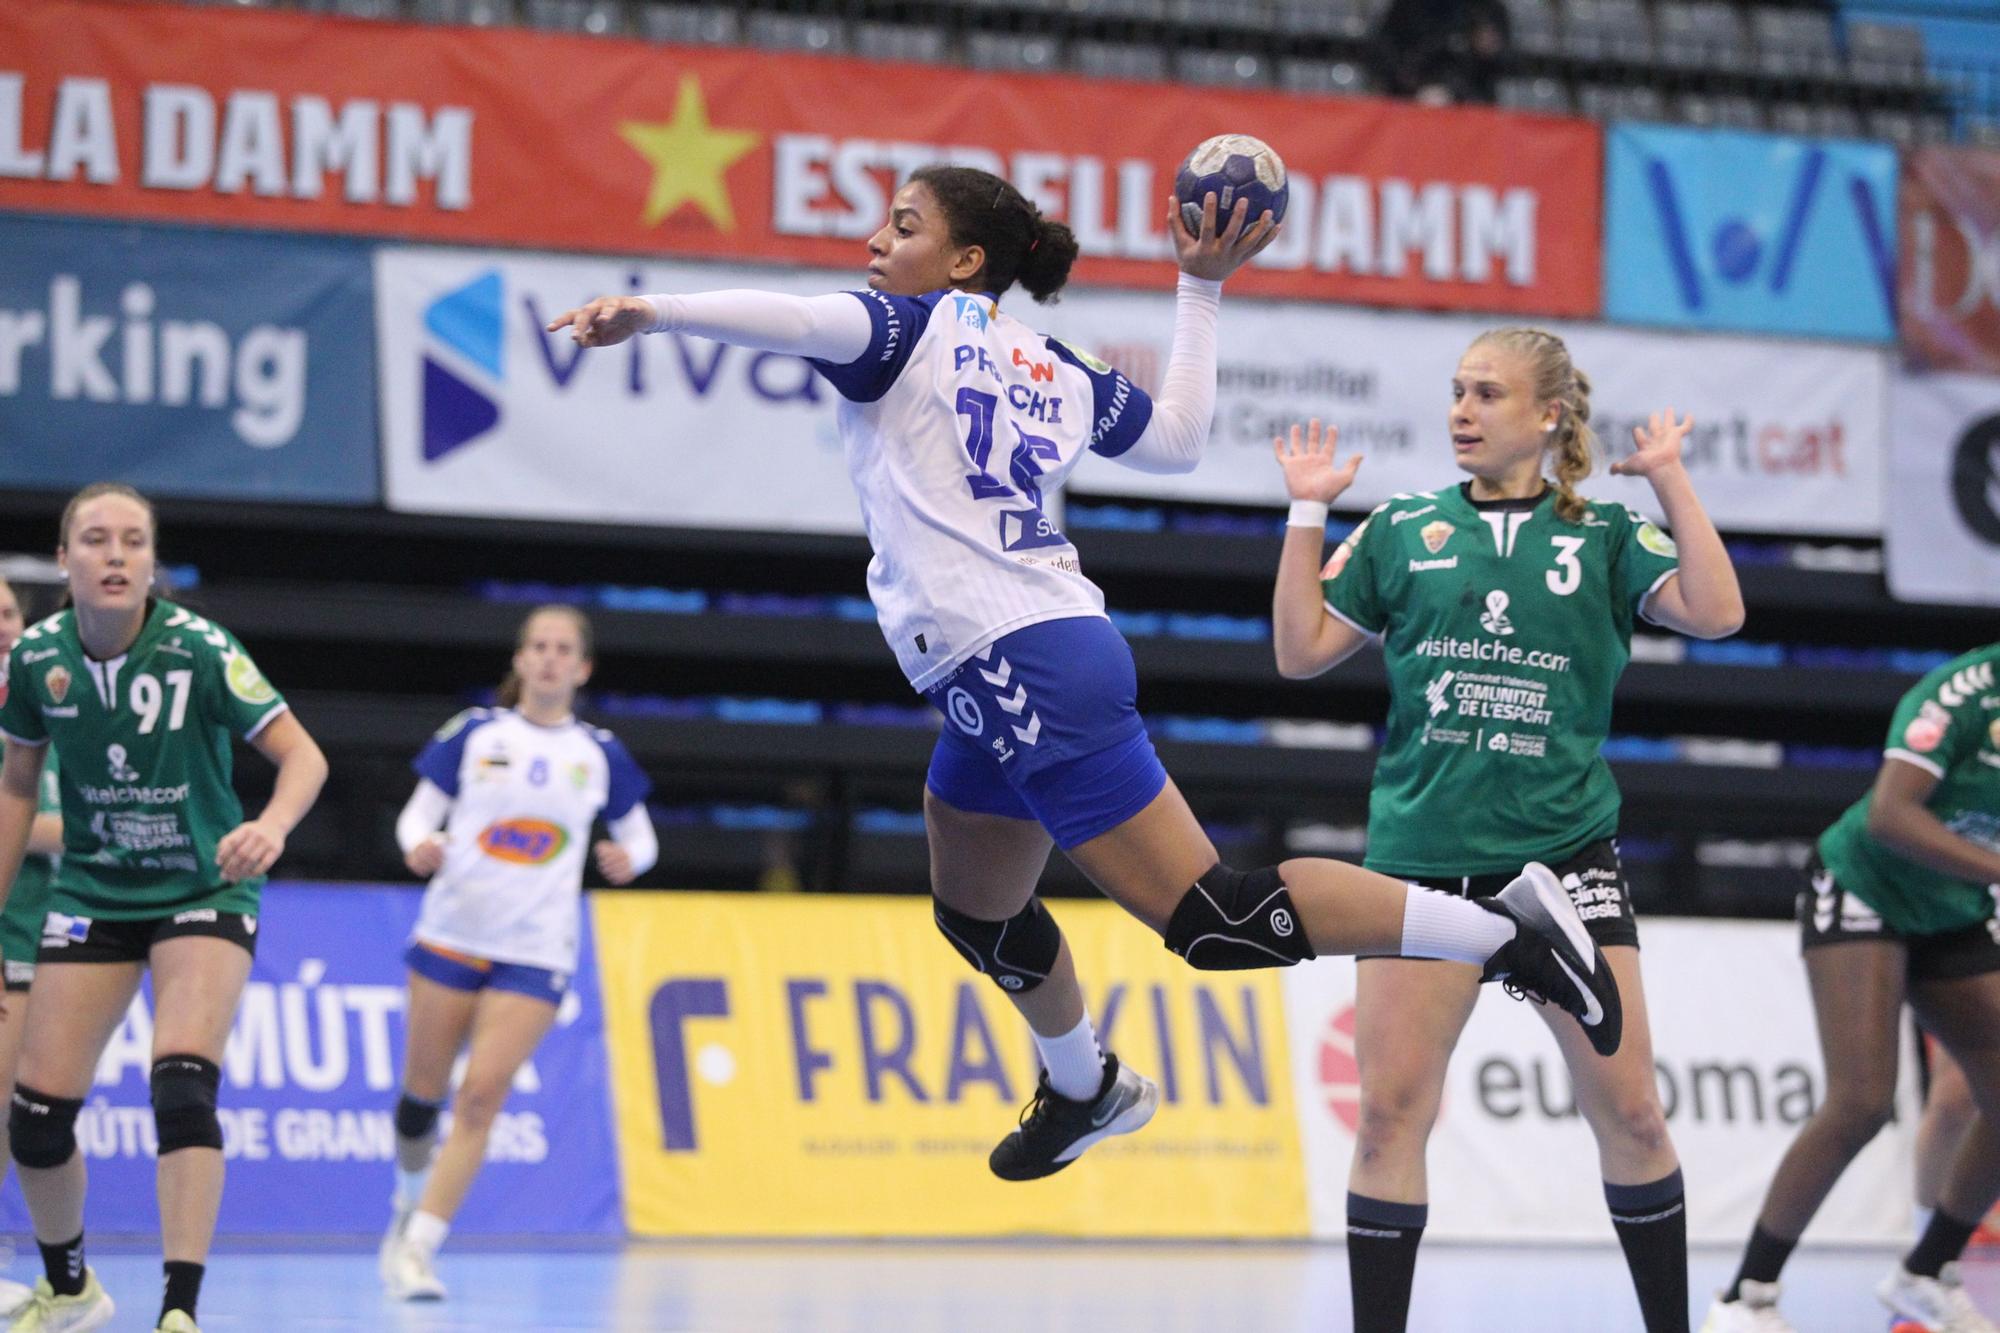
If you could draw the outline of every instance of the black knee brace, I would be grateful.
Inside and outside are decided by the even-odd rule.
[[[1198,879],[1179,903],[1164,932],[1165,946],[1199,970],[1238,970],[1292,965],[1316,957],[1277,869],[1270,867],[1244,873],[1219,863]]]
[[[82,1108],[83,1100],[51,1097],[23,1084],[17,1084],[12,1096],[8,1123],[13,1159],[22,1166],[41,1169],[64,1165],[76,1151],[75,1122]]]
[[[419,1100],[405,1092],[401,1096],[396,1107],[394,1121],[396,1134],[403,1139],[421,1139],[427,1137],[435,1127],[440,1115],[439,1104]]]
[[[1044,981],[1059,957],[1062,936],[1052,917],[1039,900],[1031,897],[1025,909],[1006,921],[986,921],[966,915],[934,899],[934,916],[937,926],[967,962],[1012,995],[1029,992]]]
[[[222,1148],[223,1140],[216,1108],[221,1070],[215,1063],[195,1055],[169,1055],[154,1062],[151,1073],[151,1098],[155,1114],[159,1156],[191,1147]]]

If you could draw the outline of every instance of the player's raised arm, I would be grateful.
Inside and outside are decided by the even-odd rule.
[[[1119,462],[1138,471],[1160,474],[1191,471],[1198,463],[1212,424],[1216,391],[1217,330],[1222,282],[1272,241],[1279,225],[1268,210],[1252,220],[1247,197],[1239,198],[1229,216],[1218,223],[1216,196],[1209,194],[1202,201],[1200,231],[1190,233],[1180,201],[1169,198],[1167,225],[1182,273],[1177,287],[1174,332],[1169,364],[1148,425],[1134,445],[1116,456]]]
[[[1305,679],[1323,673],[1359,649],[1369,638],[1363,631],[1327,611],[1319,573],[1329,507],[1352,483],[1363,458],[1357,454],[1336,468],[1334,461],[1337,431],[1314,418],[1304,432],[1295,424],[1287,437],[1274,438],[1273,445],[1292,500],[1273,598],[1273,642],[1278,672],[1289,679]]]

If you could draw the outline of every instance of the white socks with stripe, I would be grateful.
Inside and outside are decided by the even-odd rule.
[[[1405,957],[1441,959],[1482,965],[1517,934],[1514,920],[1454,895],[1410,886],[1406,895],[1400,952]]]

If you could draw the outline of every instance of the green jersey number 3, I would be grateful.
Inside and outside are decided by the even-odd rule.
[[[1564,536],[1551,537],[1552,544],[1556,549],[1556,568],[1547,572],[1545,578],[1548,587],[1555,595],[1566,596],[1573,594],[1580,586],[1582,574],[1578,553],[1585,544],[1584,539]]]

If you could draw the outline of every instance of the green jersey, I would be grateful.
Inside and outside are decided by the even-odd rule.
[[[1890,725],[1885,756],[1915,765],[1938,779],[1925,806],[1957,835],[1986,848],[2000,852],[2000,643],[1958,657],[1933,670],[1902,698]],[[1977,924],[1994,916],[1996,887],[1961,879],[1920,865],[1877,842],[1867,831],[1870,796],[1863,796],[1818,841],[1820,857],[1837,882],[1904,935],[1934,934]]]
[[[25,855],[0,914],[0,958],[4,959],[6,981],[30,981],[44,921],[49,905],[54,871],[60,860],[59,856],[31,853]],[[46,754],[40,779],[37,816],[62,813],[55,755]]]
[[[73,611],[64,610],[27,630],[13,649],[0,682],[0,733],[22,744],[50,743],[61,758],[59,779],[65,850],[54,880],[52,909],[71,915],[114,920],[144,919],[198,909],[254,914],[263,878],[226,883],[215,862],[218,842],[244,819],[232,782],[232,740],[253,737],[287,706],[229,632],[171,602],[157,601],[128,652],[105,662],[88,658],[78,638]]]
[[[1378,508],[1337,550],[1321,574],[1326,609],[1382,641],[1391,694],[1386,734],[1371,790],[1367,866],[1402,877],[1475,875],[1517,870],[1526,858],[1556,859],[1616,831],[1620,796],[1600,750],[1609,729],[1614,687],[1629,657],[1633,620],[1645,599],[1677,569],[1676,549],[1667,534],[1625,506],[1591,501],[1580,524],[1559,518],[1552,491],[1533,501],[1474,502],[1464,487],[1396,497]]]

